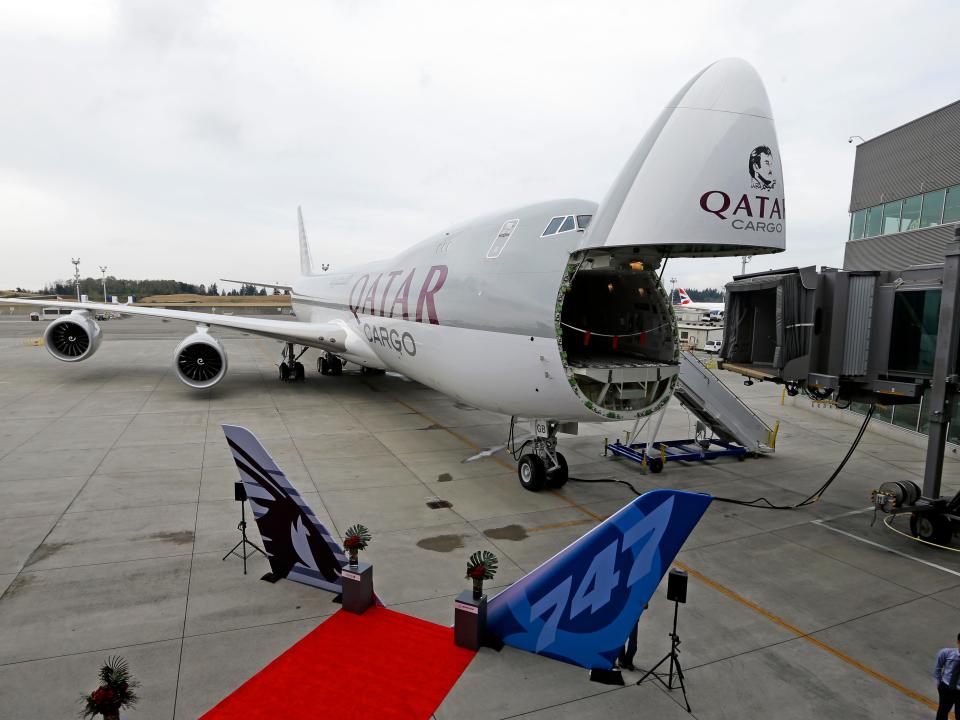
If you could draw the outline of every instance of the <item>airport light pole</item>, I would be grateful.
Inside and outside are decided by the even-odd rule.
[[[104,304],[108,302],[106,288],[105,274],[108,266],[98,266],[102,273],[103,291]]]
[[[76,289],[77,296],[77,300],[79,303],[81,298],[80,293],[80,279],[79,268],[80,258],[73,259],[72,257],[72,262],[75,267],[75,272],[74,277]]]
[[[741,257],[741,275],[746,275],[746,265],[752,260],[752,256],[746,255]]]

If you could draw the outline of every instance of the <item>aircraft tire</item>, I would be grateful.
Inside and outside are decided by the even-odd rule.
[[[518,476],[522,487],[527,490],[534,492],[540,491],[544,486],[547,479],[545,465],[542,459],[538,456],[534,454],[525,454],[520,459],[518,466]]]
[[[330,363],[326,357],[322,356],[318,358],[318,372],[322,375],[329,375],[331,371]]]
[[[653,457],[648,460],[648,466],[651,472],[655,474],[662,472],[664,464],[661,458],[657,457]]]
[[[329,371],[331,375],[338,376],[342,374],[343,366],[343,361],[339,357],[331,356],[328,359],[329,367]]]
[[[296,381],[305,381],[305,369],[302,363],[296,362],[293,367],[293,379]]]
[[[910,530],[914,537],[938,545],[949,545],[952,538],[953,528],[950,519],[943,515],[927,513],[922,514],[912,513],[910,520]]]
[[[556,455],[560,467],[547,474],[547,486],[551,488],[559,488],[566,484],[569,477],[568,465],[564,456],[559,451]]]
[[[286,362],[282,362],[279,366],[279,381],[285,381],[289,380],[290,376],[290,369]]]

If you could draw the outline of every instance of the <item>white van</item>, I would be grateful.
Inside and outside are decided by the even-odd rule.
[[[722,345],[722,340],[707,340],[703,348],[705,352],[710,353],[717,354],[720,352]]]

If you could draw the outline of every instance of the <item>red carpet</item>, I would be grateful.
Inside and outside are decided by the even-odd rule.
[[[476,653],[454,646],[452,628],[443,627],[381,607],[373,607],[360,616],[340,610],[255,675],[203,716],[204,720],[242,719],[247,720],[326,718],[333,720],[361,720],[367,718],[425,719],[430,717],[459,678]]]

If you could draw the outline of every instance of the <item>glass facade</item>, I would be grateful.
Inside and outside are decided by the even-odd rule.
[[[942,213],[945,193],[945,189],[924,194],[921,215],[920,227],[922,228],[940,225],[942,218]]]
[[[900,217],[902,201],[888,203],[883,206],[883,234],[887,235],[896,233],[900,231]]]
[[[867,210],[865,237],[871,237],[880,235],[882,227],[882,216],[883,206],[876,206]]]
[[[900,227],[901,232],[920,228],[920,219],[922,203],[922,196],[918,195],[904,200],[901,216]]]
[[[947,189],[942,220],[943,224],[960,221],[960,185]]]
[[[849,240],[855,240],[936,226],[942,224],[960,222],[960,186],[954,186],[949,188],[941,189],[857,211],[851,215],[849,236]]]
[[[861,210],[854,213],[851,218],[851,224],[850,239],[852,240],[861,239],[864,235],[866,214],[866,210]]]

